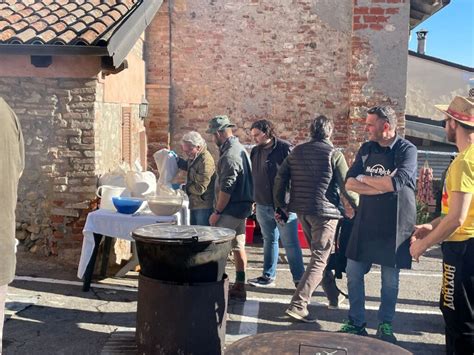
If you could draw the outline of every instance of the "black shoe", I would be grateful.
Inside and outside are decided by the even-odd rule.
[[[261,276],[253,279],[249,279],[248,282],[251,286],[258,287],[274,287],[275,285],[275,280],[269,277],[263,275]]]

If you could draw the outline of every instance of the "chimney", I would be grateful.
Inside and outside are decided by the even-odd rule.
[[[417,52],[424,55],[425,54],[426,46],[426,38],[428,31],[423,29],[417,32],[416,31],[418,42]]]

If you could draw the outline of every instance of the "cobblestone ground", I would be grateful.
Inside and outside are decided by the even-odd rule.
[[[132,272],[121,278],[106,278],[86,293],[81,291],[81,282],[74,277],[76,270],[54,264],[50,258],[45,260],[20,254],[17,280],[9,288],[7,320],[4,332],[4,354],[114,354],[114,346],[122,346],[122,353],[136,353],[133,346],[133,337],[135,325],[137,290],[137,274]],[[310,330],[337,331],[342,321],[347,318],[347,303],[338,310],[328,310],[324,294],[319,289],[315,292],[309,311],[318,319],[318,323],[308,324],[291,321],[284,312],[294,291],[294,287],[287,263],[279,262],[276,286],[272,288],[249,288],[248,302],[229,302],[226,343],[229,344],[243,337],[258,333],[286,330]],[[437,303],[441,277],[441,261],[439,248],[435,247],[411,271],[402,271],[397,315],[393,325],[399,341],[399,345],[416,354],[442,354],[444,349],[443,320]],[[380,277],[379,267],[373,267],[366,280],[368,332],[373,336],[377,325],[376,315],[379,303]],[[248,278],[260,276],[262,264],[262,248],[258,246],[248,247],[249,261]],[[233,266],[229,263],[227,271],[232,281],[234,277]],[[337,282],[341,289],[346,290],[345,278]],[[309,256],[306,249],[305,260]]]

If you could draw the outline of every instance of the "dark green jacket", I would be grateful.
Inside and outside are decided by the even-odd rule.
[[[185,190],[189,198],[189,209],[209,209],[213,207],[214,196],[215,172],[215,165],[213,157],[205,147],[204,150],[193,160],[186,160],[179,158],[178,163],[178,167],[183,170],[187,171],[187,179],[185,187]]]

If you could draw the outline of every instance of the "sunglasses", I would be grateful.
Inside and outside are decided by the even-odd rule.
[[[446,128],[447,124],[447,122],[451,119],[449,118],[446,119],[441,122],[441,126],[444,128]]]
[[[369,109],[368,109],[367,113],[370,114],[375,114],[380,118],[387,120],[388,120],[388,113],[385,107],[383,106],[376,106]]]

